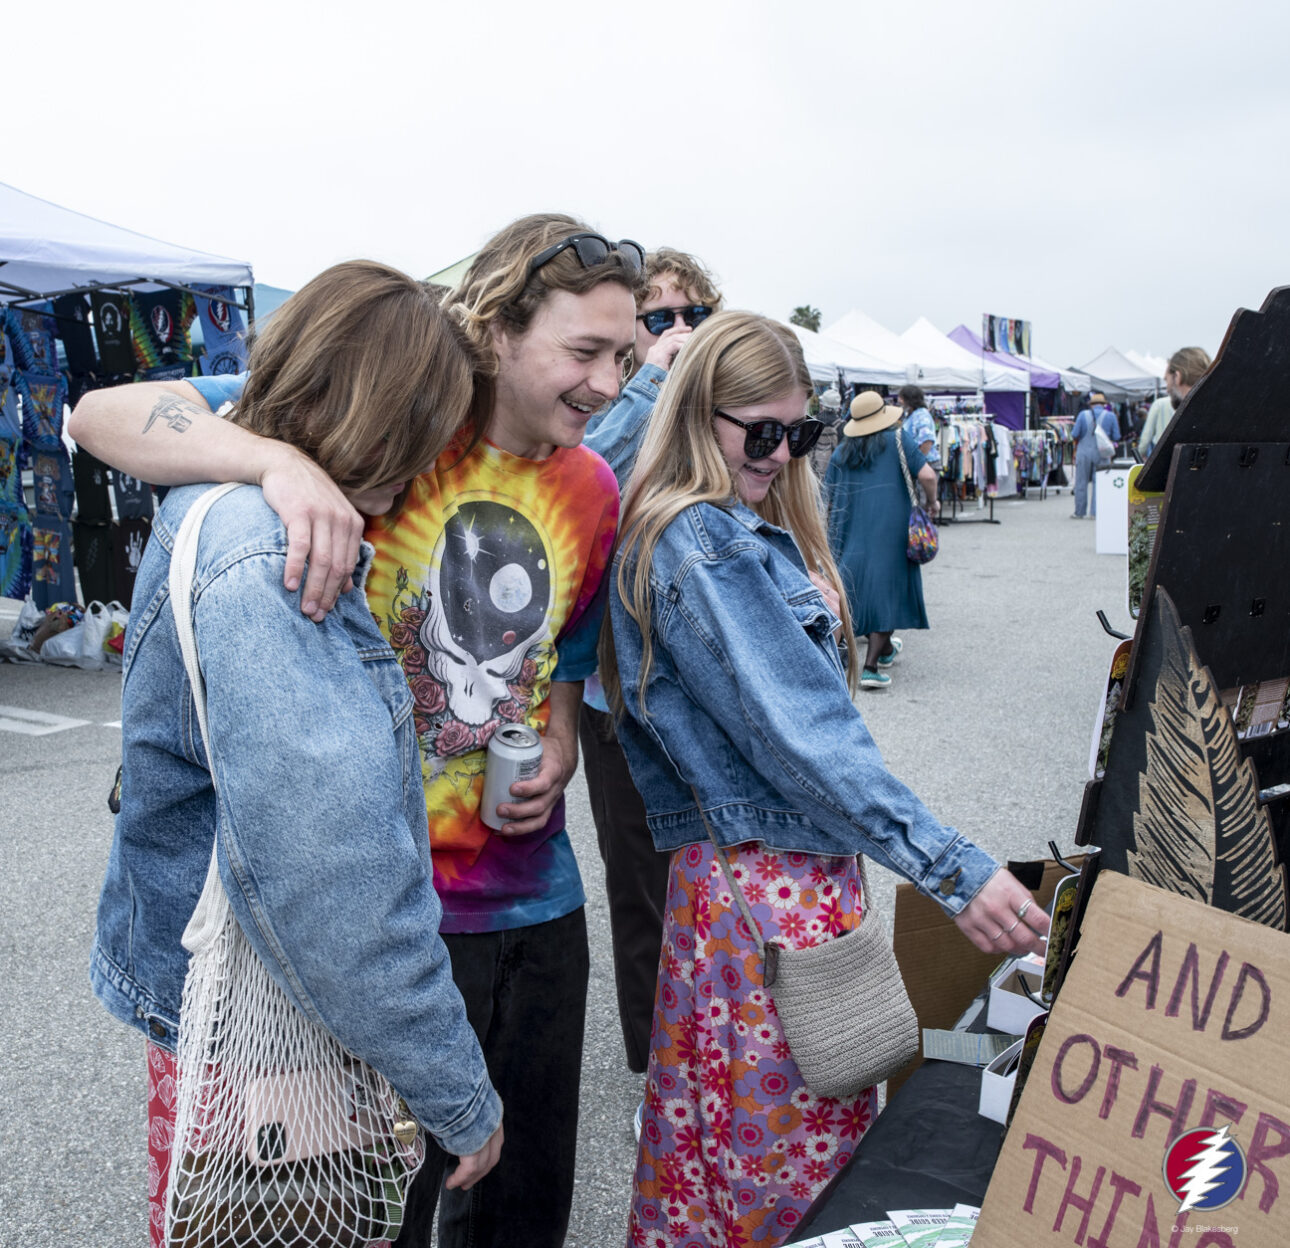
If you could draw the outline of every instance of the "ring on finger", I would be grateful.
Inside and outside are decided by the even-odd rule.
[[[1009,934],[1020,924],[1020,919],[1018,919],[1009,927],[1003,930],[1002,934]]]
[[[1019,921],[1023,919],[1028,910],[1033,905],[1033,898],[1027,898],[1022,904],[1017,911],[1017,917]]]
[[[997,933],[989,938],[992,943],[998,940],[1005,934],[1002,928]]]

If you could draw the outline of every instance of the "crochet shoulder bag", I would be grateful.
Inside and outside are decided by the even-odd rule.
[[[898,1072],[920,1052],[918,1023],[885,929],[874,909],[862,855],[859,859],[863,893],[863,919],[857,930],[801,950],[779,940],[766,941],[695,794],[696,804],[735,901],[763,959],[763,982],[773,999],[792,1056],[810,1090],[820,1096],[846,1099]]]
[[[425,1139],[398,1094],[383,1076],[346,1050],[329,1032],[306,1017],[274,980],[237,924],[222,886],[214,845],[204,887],[182,941],[191,956],[183,988],[177,1055],[177,1113],[168,1182],[165,1230],[166,1248],[323,1248],[355,1248],[395,1238],[401,1225],[407,1189],[424,1157]],[[199,531],[207,509],[233,487],[216,487],[191,507],[177,535],[169,576],[172,607],[208,760],[219,753],[207,723],[205,691],[193,630],[191,594]]]

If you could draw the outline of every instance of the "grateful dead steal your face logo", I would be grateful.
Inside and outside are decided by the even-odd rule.
[[[414,591],[403,568],[398,573],[389,635],[413,692],[418,734],[428,755],[449,756],[484,747],[500,722],[522,722],[535,697],[535,685],[550,672],[554,660],[550,623],[555,597],[551,543],[527,515],[493,499],[465,497],[447,518],[419,591]]]

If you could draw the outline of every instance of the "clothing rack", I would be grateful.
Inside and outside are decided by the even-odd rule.
[[[938,412],[941,470],[938,493],[941,503],[940,523],[1002,523],[994,517],[995,437],[993,423],[982,414],[954,411],[946,414]],[[966,518],[969,502],[976,503],[973,511],[984,512],[988,503],[988,513]]]
[[[1050,483],[1053,471],[1063,467],[1063,445],[1054,429],[1042,428],[1037,430],[1017,431],[1012,434],[1013,455],[1016,468],[1018,494],[1026,499],[1036,489],[1040,500],[1045,500],[1049,489],[1060,492],[1062,485]]]

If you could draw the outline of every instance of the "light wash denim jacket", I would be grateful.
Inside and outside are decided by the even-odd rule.
[[[837,622],[814,584],[792,537],[737,502],[726,508],[700,503],[685,510],[666,528],[655,550],[651,575],[654,652],[643,721],[639,701],[641,634],[614,587],[610,595],[613,632],[627,712],[618,732],[657,847],[664,851],[708,839],[689,786],[693,785],[717,837],[725,846],[756,840],[776,849],[831,855],[862,853],[904,876],[953,915],[963,909],[1000,865],[966,838],[937,821],[909,789],[889,773],[848,692],[833,630]]]
[[[588,423],[584,437],[584,444],[602,456],[613,470],[621,491],[626,491],[651,413],[658,400],[660,389],[668,375],[666,370],[651,364],[644,364],[623,388],[618,398],[595,414]]]
[[[321,625],[306,618],[282,585],[287,541],[281,523],[252,486],[235,491],[214,506],[203,524],[194,584],[194,621],[207,695],[219,794],[216,798],[179,647],[168,591],[169,558],[182,516],[207,486],[174,489],[161,506],[136,583],[124,657],[122,801],[99,907],[90,981],[108,1011],[173,1050],[187,959],[180,939],[202,888],[216,831],[221,878],[238,922],[272,975],[304,1012],[391,1080],[424,1126],[448,1152],[459,1155],[480,1149],[501,1122],[501,1107],[456,987],[438,927],[442,909],[433,888],[420,763],[406,681],[361,592],[345,594]],[[355,580],[365,575],[372,551],[367,546]]]

